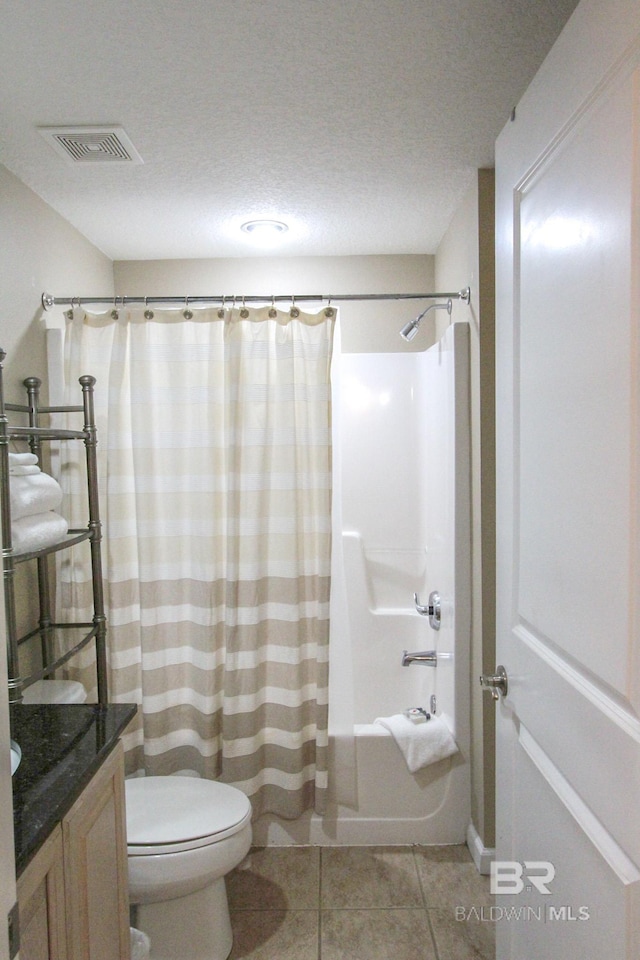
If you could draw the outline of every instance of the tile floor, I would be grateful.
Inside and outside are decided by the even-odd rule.
[[[486,919],[491,901],[488,878],[479,876],[465,845],[430,847],[273,847],[253,849],[241,864],[226,879],[235,942],[229,960],[493,960],[495,952],[492,924]]]

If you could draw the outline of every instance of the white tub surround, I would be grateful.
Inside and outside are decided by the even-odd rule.
[[[256,844],[440,844],[465,842],[470,817],[469,724],[470,554],[470,469],[468,325],[454,323],[435,346],[423,353],[347,354],[341,361],[340,439],[337,445],[342,469],[341,527],[334,531],[334,545],[341,542],[346,613],[337,623],[333,609],[331,661],[334,671],[352,678],[345,691],[354,722],[346,722],[344,702],[330,701],[329,783],[327,812],[321,817],[311,813],[291,823],[265,816],[253,824]],[[411,774],[393,736],[373,720],[419,706],[430,710],[435,696],[437,717],[446,720],[459,752]],[[441,595],[441,624],[436,632],[416,610],[414,592],[424,604],[434,588]],[[435,650],[437,666],[420,663],[402,666],[403,651]]]

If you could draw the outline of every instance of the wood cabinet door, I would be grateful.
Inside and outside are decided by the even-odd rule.
[[[126,827],[124,796],[123,748],[119,743],[64,819],[62,823],[64,854],[69,960],[128,960],[130,952]]]
[[[58,825],[22,873],[17,883],[20,923],[20,960],[67,960],[66,925],[62,829]]]

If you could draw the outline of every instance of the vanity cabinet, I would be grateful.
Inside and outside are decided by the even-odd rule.
[[[124,960],[129,957],[130,946],[123,747],[119,742],[114,750],[80,796],[62,822],[68,957],[72,960]]]
[[[57,826],[34,858],[28,865],[18,880],[17,884],[20,924],[20,960],[67,960],[66,939],[66,921],[63,861],[62,827]]]
[[[18,878],[18,897],[21,935],[20,960],[129,960],[130,947],[123,753],[122,744],[118,744]]]

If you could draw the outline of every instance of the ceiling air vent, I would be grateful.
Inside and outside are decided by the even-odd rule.
[[[39,132],[61,156],[71,163],[129,163],[142,164],[143,160],[124,131],[121,127],[91,126],[81,127],[38,127]]]

